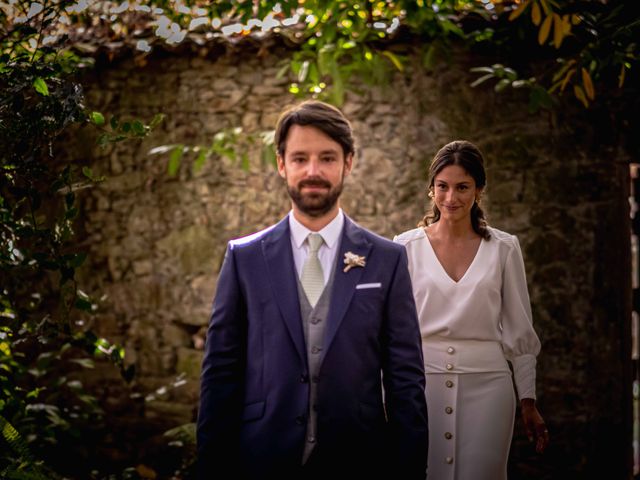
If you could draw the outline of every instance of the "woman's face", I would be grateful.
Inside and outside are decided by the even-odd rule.
[[[434,178],[433,193],[433,199],[438,209],[440,210],[442,219],[457,221],[470,217],[470,213],[477,196],[481,193],[481,189],[477,188],[475,180],[460,165],[449,165],[442,169]]]

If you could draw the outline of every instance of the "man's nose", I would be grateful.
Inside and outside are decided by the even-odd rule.
[[[314,176],[319,175],[320,171],[320,164],[319,159],[315,158],[311,158],[307,166],[307,175],[310,176]]]

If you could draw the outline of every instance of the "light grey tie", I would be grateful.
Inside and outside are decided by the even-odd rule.
[[[310,233],[307,238],[309,249],[307,258],[303,266],[301,276],[301,283],[311,306],[314,308],[324,289],[324,279],[322,266],[318,257],[318,252],[323,242],[322,236],[317,233]]]

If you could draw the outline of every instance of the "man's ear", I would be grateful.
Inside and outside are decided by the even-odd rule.
[[[348,154],[345,158],[345,164],[344,175],[345,177],[349,175],[350,174],[353,167],[354,158],[354,154]]]
[[[286,178],[285,167],[284,162],[284,158],[281,154],[277,154],[277,165],[278,171],[280,175],[282,178]]]

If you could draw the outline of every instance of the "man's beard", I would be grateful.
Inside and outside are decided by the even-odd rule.
[[[310,217],[316,218],[322,216],[330,211],[335,206],[342,191],[343,185],[343,180],[333,188],[329,182],[319,177],[312,177],[299,182],[297,186],[292,186],[287,183],[287,190],[292,200],[299,210]],[[325,193],[316,192],[303,194],[301,191],[304,186],[318,186],[330,189]]]

